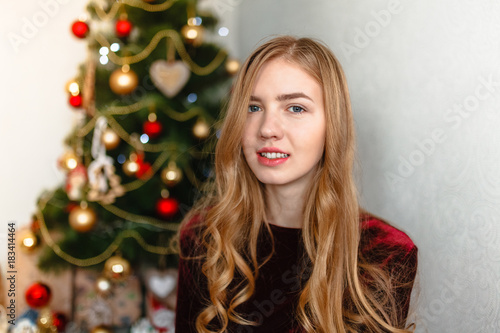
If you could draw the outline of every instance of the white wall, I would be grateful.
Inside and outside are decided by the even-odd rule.
[[[64,137],[69,133],[75,117],[74,112],[68,104],[65,83],[77,75],[78,65],[86,58],[86,43],[73,38],[70,30],[71,24],[84,11],[86,1],[50,0],[27,0],[20,2],[14,1],[3,3],[0,12],[0,28],[1,34],[0,45],[0,90],[2,105],[0,115],[0,149],[2,156],[0,167],[0,265],[5,269],[7,221],[15,221],[19,228],[30,223],[31,216],[35,210],[36,200],[43,190],[55,188],[64,178],[56,166],[57,159],[62,154]]]
[[[370,0],[340,1],[336,0],[240,1],[219,0],[223,3],[232,3],[238,24],[237,53],[244,59],[263,37],[272,34],[293,34],[312,36],[324,40],[334,51],[345,69],[349,82],[357,129],[360,161],[363,169],[360,184],[364,206],[408,232],[420,249],[420,296],[415,305],[418,317],[418,332],[500,332],[500,152],[500,10],[500,1]]]

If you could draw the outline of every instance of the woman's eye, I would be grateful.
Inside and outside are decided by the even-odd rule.
[[[305,111],[305,109],[299,106],[295,105],[296,106],[291,106],[287,109],[290,111],[294,113],[300,113],[304,111]]]
[[[260,107],[259,107],[255,105],[250,105],[248,109],[249,112],[256,112],[260,110]]]

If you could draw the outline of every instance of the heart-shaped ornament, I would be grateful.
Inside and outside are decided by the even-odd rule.
[[[152,275],[149,280],[149,287],[152,292],[156,296],[160,298],[164,298],[172,292],[176,285],[176,277],[171,275]]]
[[[181,60],[169,62],[165,60],[158,60],[153,62],[150,68],[150,76],[155,86],[166,96],[170,98],[178,94],[181,89],[186,85],[191,73],[190,68]]]

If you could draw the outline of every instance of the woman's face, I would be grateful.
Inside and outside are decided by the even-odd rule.
[[[267,185],[285,186],[300,190],[306,189],[312,180],[315,169],[323,154],[324,148],[326,126],[322,87],[307,73],[297,65],[282,59],[274,59],[264,64],[257,76],[250,99],[247,118],[242,140],[242,144],[244,155],[249,166],[259,180]]]

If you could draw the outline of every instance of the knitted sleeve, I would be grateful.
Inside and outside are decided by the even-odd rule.
[[[401,326],[405,324],[408,314],[411,293],[416,276],[418,261],[418,249],[408,235],[378,218],[366,214],[361,217],[361,231],[360,254],[370,263],[376,264],[389,274],[393,288],[393,294],[399,311],[398,316],[398,321]]]
[[[205,307],[205,300],[208,299],[208,291],[206,278],[201,271],[202,263],[201,255],[200,229],[197,225],[199,221],[195,218],[188,223],[180,232],[180,248],[181,252],[179,260],[179,268],[177,292],[176,322],[175,331],[185,333],[196,332],[195,324],[197,316]]]

